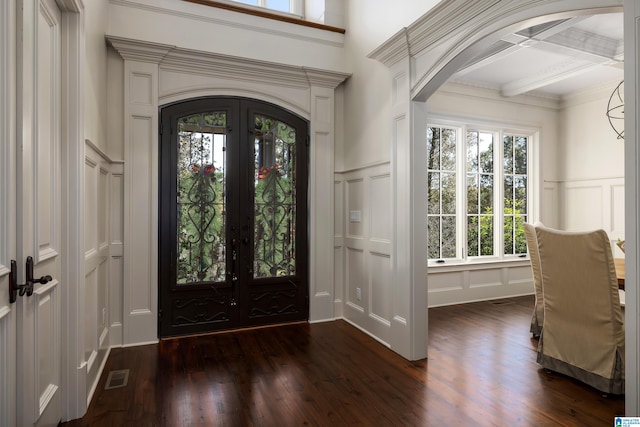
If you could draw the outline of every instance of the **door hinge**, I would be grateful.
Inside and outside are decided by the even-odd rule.
[[[158,312],[158,318],[161,319],[162,317],[162,309],[159,309]]]
[[[307,135],[306,138],[306,146],[309,147],[310,145],[310,135]]]
[[[163,128],[164,126],[162,122],[160,122],[159,125],[159,135],[162,135],[163,133]]]

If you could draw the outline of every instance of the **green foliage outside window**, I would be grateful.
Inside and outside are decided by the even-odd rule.
[[[295,234],[296,212],[295,173],[295,149],[296,137],[295,130],[286,124],[271,118],[258,115],[255,119],[255,143],[254,156],[255,160],[254,177],[255,187],[254,210],[254,278],[295,275]]]
[[[226,117],[224,113],[203,113],[179,119],[179,133],[177,184],[177,208],[178,212],[177,231],[178,236],[177,283],[181,284],[217,281],[224,281],[226,273],[225,258],[225,166],[223,146]]]

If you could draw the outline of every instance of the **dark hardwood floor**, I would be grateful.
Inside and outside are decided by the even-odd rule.
[[[299,324],[162,341],[157,345],[112,349],[103,376],[87,413],[83,419],[62,424],[66,426],[292,426],[306,425],[313,426],[602,426],[613,425],[614,416],[624,414],[624,396],[602,396],[598,391],[562,375],[544,372],[535,362],[537,341],[528,333],[534,297],[521,297],[511,299],[429,309],[429,360],[409,362],[344,321],[310,324]],[[106,376],[110,370],[130,369],[128,386],[104,391]]]

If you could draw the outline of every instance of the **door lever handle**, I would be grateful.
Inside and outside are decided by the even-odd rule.
[[[32,257],[28,256],[26,260],[26,280],[25,284],[17,284],[17,264],[15,260],[11,260],[9,280],[9,295],[10,303],[16,302],[18,295],[22,296],[26,295],[31,296],[34,290],[33,288],[34,284],[46,284],[53,279],[50,275],[41,276],[38,280],[33,278],[33,274],[34,262]]]

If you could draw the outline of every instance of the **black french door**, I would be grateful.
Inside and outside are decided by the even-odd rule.
[[[159,160],[159,336],[166,337],[288,322],[308,319],[308,233],[307,228],[308,142],[308,125],[306,121],[287,111],[264,102],[239,98],[210,97],[195,99],[166,106],[160,109],[161,128]]]

